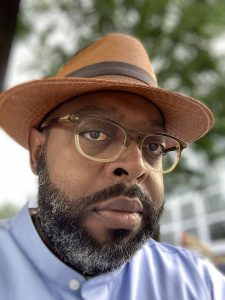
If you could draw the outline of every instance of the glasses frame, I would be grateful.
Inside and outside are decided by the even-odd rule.
[[[178,148],[174,147],[168,148],[166,152],[172,151],[176,151],[177,155],[173,165],[169,169],[160,171],[157,170],[152,167],[155,172],[159,172],[165,174],[173,171],[176,167],[180,159],[182,151],[187,147],[187,144],[183,141],[169,134],[160,132],[149,133],[145,133],[131,130],[124,127],[116,122],[109,119],[92,114],[89,115],[85,114],[80,114],[72,113],[66,115],[62,117],[55,117],[51,119],[44,121],[39,127],[40,132],[45,128],[56,123],[67,123],[72,122],[74,125],[75,141],[75,145],[79,153],[83,156],[91,160],[101,162],[112,162],[119,158],[123,152],[127,149],[130,139],[135,139],[130,137],[136,135],[136,143],[139,149],[142,151],[143,144],[145,139],[150,136],[162,136],[167,137],[176,141],[178,145]],[[121,150],[115,155],[109,159],[105,159],[97,158],[90,156],[84,152],[80,146],[78,130],[80,122],[84,119],[92,119],[106,122],[118,127],[123,131],[125,137],[123,145],[121,146]],[[148,164],[150,167],[152,165]]]

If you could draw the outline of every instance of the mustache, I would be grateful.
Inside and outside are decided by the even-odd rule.
[[[127,185],[123,183],[120,183],[104,189],[86,197],[81,201],[80,202],[83,208],[84,208],[90,205],[106,201],[114,197],[123,196],[131,198],[138,198],[141,202],[144,208],[150,204],[150,203],[153,204],[153,202],[152,198],[142,191],[142,190],[138,185],[134,185],[130,187],[127,187]]]
[[[143,205],[143,220],[147,227],[152,228],[153,232],[154,231],[158,221],[163,212],[164,208],[164,201],[159,209],[157,208],[155,202],[152,197],[143,192],[141,188],[137,184],[130,187],[123,183],[120,183],[104,189],[93,194],[79,199],[79,205],[75,207],[70,203],[66,210],[67,219],[70,218],[71,220],[71,225],[75,222],[72,216],[77,215],[77,223],[81,224],[86,215],[85,211],[87,207],[93,204],[104,202],[114,197],[123,196],[132,198],[137,197]]]

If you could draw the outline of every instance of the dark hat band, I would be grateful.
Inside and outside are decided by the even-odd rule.
[[[128,76],[134,78],[143,82],[146,84],[157,87],[157,83],[153,77],[147,72],[141,68],[134,65],[122,62],[116,61],[109,61],[107,62],[103,62],[89,65],[81,68],[65,76],[68,77],[80,77],[87,78],[105,75],[119,75]]]

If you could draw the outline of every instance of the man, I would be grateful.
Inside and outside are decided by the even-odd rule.
[[[52,78],[26,83],[3,93],[0,98],[0,122],[2,127],[20,144],[29,150],[32,171],[39,177],[38,209],[30,211],[25,206],[13,220],[3,222],[0,233],[1,242],[0,249],[0,298],[5,300],[96,299],[124,300],[129,299],[206,300],[211,299],[222,300],[225,296],[225,278],[208,262],[185,250],[157,243],[151,238],[155,233],[163,207],[163,174],[171,171],[176,167],[183,149],[190,143],[205,134],[213,125],[213,116],[209,109],[199,101],[186,96],[164,90],[157,87],[156,78],[148,57],[141,43],[132,37],[117,33],[112,33],[99,40],[80,52]]]

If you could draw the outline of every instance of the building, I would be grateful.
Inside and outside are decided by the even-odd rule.
[[[182,245],[182,238],[184,233],[189,233],[193,235],[209,247],[210,250],[217,255],[225,255],[225,198],[222,184],[216,184],[205,189],[204,194],[200,194],[192,192],[187,193],[181,197],[176,197],[167,201],[165,206],[165,210],[161,221],[160,230],[161,240],[170,243],[177,245]]]

